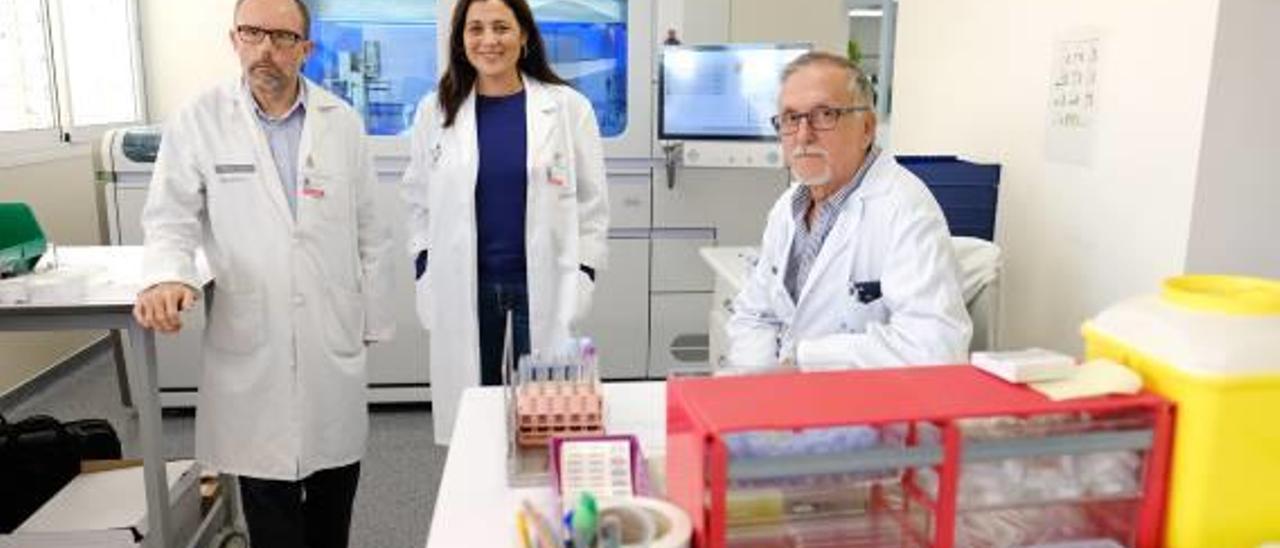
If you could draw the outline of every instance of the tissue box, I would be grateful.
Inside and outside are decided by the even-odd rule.
[[[988,352],[974,352],[971,357],[971,361],[974,366],[1012,383],[1025,383],[1063,379],[1072,376],[1076,368],[1074,359],[1070,356],[1041,348],[1033,348],[1025,350]]]

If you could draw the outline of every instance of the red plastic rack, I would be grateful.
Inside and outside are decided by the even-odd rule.
[[[713,378],[670,379],[667,390],[667,496],[692,516],[695,547],[726,547],[726,492],[735,471],[725,444],[725,435],[753,431],[786,431],[843,426],[911,425],[899,453],[902,473],[890,481],[900,494],[887,503],[878,486],[873,492],[874,510],[883,514],[877,524],[897,523],[894,546],[953,547],[957,542],[958,493],[963,465],[984,459],[1129,450],[1141,455],[1136,500],[1124,510],[1097,519],[1121,520],[1128,537],[1119,542],[1140,547],[1161,546],[1173,420],[1173,403],[1151,393],[1054,402],[1024,386],[1013,385],[968,366],[934,366],[905,368]],[[1136,428],[1041,437],[1033,435],[987,443],[967,436],[964,427],[975,419],[1010,417],[1021,419],[1052,416],[1139,417]],[[1090,515],[1106,514],[1114,501],[1079,501]],[[932,468],[938,481],[931,489],[921,489],[917,471]],[[927,527],[912,521],[913,513],[926,515]],[[934,429],[934,436],[919,436],[920,428]]]

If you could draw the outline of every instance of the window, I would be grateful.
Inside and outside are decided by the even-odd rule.
[[[56,146],[59,140],[75,136],[92,127],[114,124],[132,124],[142,120],[141,97],[137,50],[135,0],[0,0],[0,152]]]
[[[53,82],[50,73],[50,59],[48,54],[46,12],[41,0],[0,0],[0,63],[0,132],[9,132],[50,128],[54,126]]]
[[[64,0],[59,2],[61,19],[61,41],[65,49],[66,78],[70,98],[69,105],[71,125],[86,126],[135,122],[140,119],[135,61],[133,31],[130,9],[132,0]]]

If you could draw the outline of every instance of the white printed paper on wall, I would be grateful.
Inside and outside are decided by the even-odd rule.
[[[1050,160],[1081,165],[1091,165],[1098,119],[1098,82],[1102,43],[1101,35],[1096,32],[1079,32],[1056,40],[1053,49],[1052,69],[1049,90],[1049,116],[1047,132],[1047,155]]]

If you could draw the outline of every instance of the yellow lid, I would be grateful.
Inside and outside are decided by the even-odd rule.
[[[1167,301],[1193,310],[1241,315],[1280,315],[1280,280],[1239,276],[1217,275],[1186,275],[1166,279],[1163,284],[1162,298]]]

